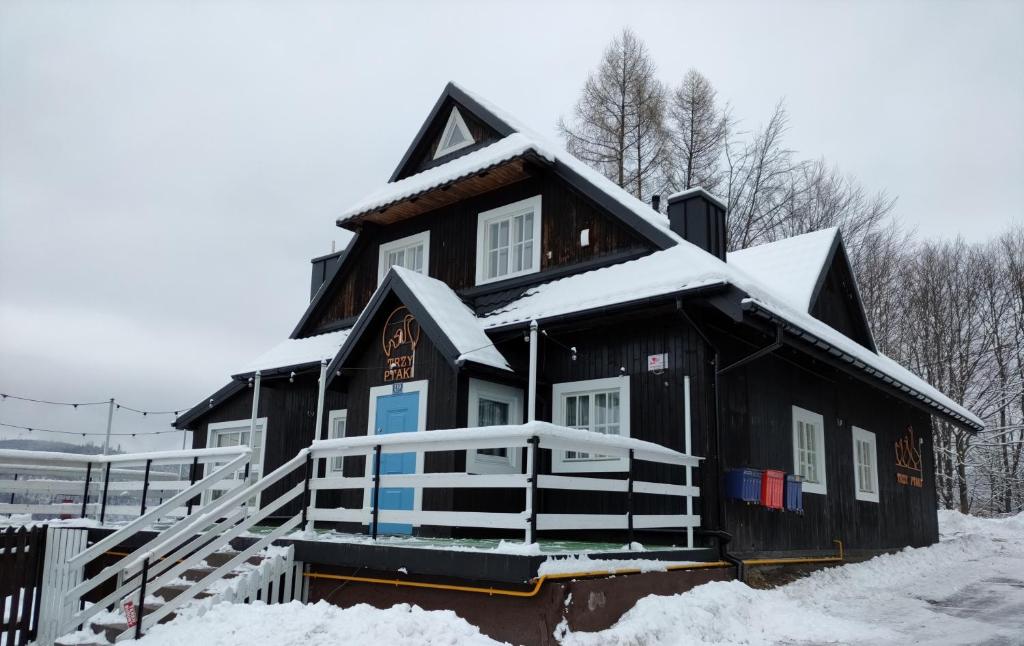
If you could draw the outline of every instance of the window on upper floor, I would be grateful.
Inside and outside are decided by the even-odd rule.
[[[876,437],[873,433],[857,427],[852,427],[854,463],[855,487],[856,500],[879,503],[879,496]]]
[[[541,197],[540,195],[480,213],[478,217],[476,284],[484,284],[508,278],[538,272],[540,264],[541,223]]]
[[[808,493],[827,494],[825,460],[824,427],[822,415],[794,406],[792,406],[793,434],[794,472],[802,478],[804,492]]]
[[[399,266],[423,274],[428,274],[429,251],[429,230],[380,245],[379,251],[378,284],[382,281],[392,266]]]
[[[460,149],[476,143],[458,109],[454,107],[453,108],[434,154],[433,159],[437,159]]]

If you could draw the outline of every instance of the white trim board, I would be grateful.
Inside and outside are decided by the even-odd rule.
[[[875,433],[853,426],[851,434],[853,454],[854,486],[856,499],[861,501],[879,503],[879,484],[877,438]],[[861,491],[861,480],[858,456],[858,441],[865,442],[870,445],[872,464],[871,462],[872,488],[873,492]]]
[[[824,433],[824,420],[822,415],[797,406],[792,406],[792,430],[791,434],[793,463],[793,472],[801,475],[799,469],[799,456],[798,421],[815,427],[816,457],[817,473],[819,480],[814,483],[802,477],[802,492],[809,493],[827,495],[827,454]]]

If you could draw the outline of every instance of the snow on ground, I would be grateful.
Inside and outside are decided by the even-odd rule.
[[[710,583],[678,596],[644,598],[613,627],[597,633],[570,633],[563,628],[557,633],[564,646],[620,645],[639,646],[770,645],[805,646],[831,644],[858,646],[897,644],[1013,646],[1024,645],[1024,514],[1001,520],[980,519],[940,511],[941,543],[927,548],[909,549],[860,563],[823,570],[788,585],[770,590],[756,590],[737,582]],[[201,617],[183,617],[152,629],[140,646],[272,644],[276,646],[323,646],[341,644],[436,645],[497,644],[451,611],[427,611],[404,603],[382,611],[363,604],[345,610],[323,603],[304,605],[294,603],[274,606],[219,604]],[[586,570],[592,565],[586,556],[571,564]],[[566,560],[550,561],[550,568],[558,569]],[[642,558],[628,564],[637,568]]]
[[[304,605],[297,602],[267,606],[262,604],[248,605],[219,604],[200,618],[177,619],[167,624],[156,626],[139,642],[139,646],[181,646],[185,644],[208,646],[237,646],[255,644],[271,644],[275,646],[337,646],[343,644],[362,644],[384,646],[439,646],[444,645],[495,646],[499,643],[481,634],[478,629],[459,617],[453,611],[426,611],[416,606],[401,603],[385,610],[377,609],[363,603],[345,610],[322,601],[315,604]]]
[[[788,585],[771,590],[755,590],[739,582],[711,583],[674,597],[645,597],[611,629],[595,633],[563,633],[561,642],[567,646],[613,645],[840,644],[858,645],[901,644],[1014,646],[1024,644],[1024,513],[1005,520],[984,520],[940,511],[941,543],[927,548],[905,550],[861,563],[823,570]]]

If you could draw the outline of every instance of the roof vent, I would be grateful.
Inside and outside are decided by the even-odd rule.
[[[671,230],[684,239],[725,261],[727,248],[726,207],[724,203],[702,188],[697,187],[671,195],[668,199],[668,217]]]

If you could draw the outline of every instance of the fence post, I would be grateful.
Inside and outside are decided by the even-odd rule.
[[[147,458],[144,477],[144,483],[142,492],[140,512],[140,516],[144,515],[146,511],[146,500],[148,493],[150,472],[152,460]]]
[[[92,463],[90,460],[87,465],[83,495],[81,518],[85,518],[86,516],[89,488],[91,476]]]
[[[190,474],[189,483],[190,487],[195,484],[196,474],[198,467],[198,456],[194,456],[190,469]],[[187,511],[186,515],[191,515],[195,497],[193,497],[188,500],[186,507],[187,507]]]
[[[374,472],[373,481],[374,487],[372,501],[371,538],[375,540],[377,537],[378,529],[379,507],[380,485],[381,449],[381,445],[377,444],[374,449]]]
[[[148,577],[149,563],[149,557],[144,560],[141,573],[140,588],[140,593],[139,597],[140,601],[137,613],[137,622],[135,628],[135,640],[140,639],[142,635],[142,628],[145,611],[145,602],[146,586]]]
[[[105,512],[107,504],[107,500],[109,487],[111,467],[111,463],[107,461],[105,469],[104,483],[101,503],[101,507],[99,521],[102,526],[105,518]]]
[[[13,491],[10,496],[10,504],[14,504],[15,497],[15,493]],[[16,474],[15,472],[13,480],[17,482],[18,476],[17,472]]]
[[[634,449],[629,449],[628,466],[627,495],[627,524],[628,530],[627,535],[629,548],[632,549],[632,545],[634,541],[634,469]]]
[[[532,436],[528,441],[530,454],[531,472],[529,480],[530,482],[530,508],[529,533],[526,543],[532,543],[536,541],[537,525],[537,509],[538,487],[539,459],[539,436]]]
[[[314,528],[311,523],[307,528],[308,510],[310,503],[310,483],[312,475],[313,465],[313,460],[312,449],[309,449],[309,453],[307,453],[307,459],[305,464],[304,485],[303,500],[302,519],[301,521],[304,531],[310,531]]]

